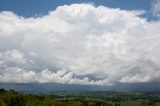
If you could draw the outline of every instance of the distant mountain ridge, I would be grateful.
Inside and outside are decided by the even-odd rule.
[[[0,88],[11,89],[16,90],[14,91],[25,92],[44,92],[48,91],[46,92],[59,91],[124,91],[122,92],[131,91],[160,91],[160,84],[159,82],[156,82],[152,83],[142,83],[126,84],[117,84],[113,86],[102,86],[90,85],[86,85],[70,84],[66,84],[50,83],[45,83],[41,84],[37,83],[0,83]]]

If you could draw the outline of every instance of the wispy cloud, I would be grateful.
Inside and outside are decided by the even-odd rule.
[[[154,0],[152,4],[152,9],[153,15],[155,15],[159,17],[160,17],[160,0]]]

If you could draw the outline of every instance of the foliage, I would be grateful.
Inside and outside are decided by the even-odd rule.
[[[78,93],[74,92],[70,93],[62,92],[54,92],[53,94],[51,93],[50,95],[44,94],[39,94],[35,95],[31,94],[26,94],[15,92],[14,90],[10,90],[0,89],[0,106],[160,106],[160,93],[155,92],[147,93],[130,93],[112,92],[82,92]]]

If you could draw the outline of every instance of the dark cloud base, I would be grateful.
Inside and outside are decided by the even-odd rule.
[[[104,86],[88,85],[71,84],[66,84],[50,83],[45,83],[41,84],[37,83],[25,83],[27,84],[21,83],[0,83],[0,88],[11,89],[13,89],[20,92],[33,93],[45,92],[60,91],[114,91],[131,92],[138,92],[155,91],[160,91],[160,82],[154,82],[150,83],[143,83],[125,84],[120,83],[113,86]]]

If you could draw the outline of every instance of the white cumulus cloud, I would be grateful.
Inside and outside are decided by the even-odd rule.
[[[0,82],[15,82],[20,83],[37,82],[41,83],[52,82],[70,84],[82,84],[111,85],[117,83],[130,83],[160,81],[160,60],[159,56],[160,52],[160,21],[146,21],[146,19],[138,16],[142,14],[142,11],[130,11],[110,8],[102,6],[96,7],[90,4],[74,4],[70,5],[58,6],[57,9],[49,12],[49,14],[44,16],[35,18],[33,17],[29,18],[25,18],[8,11],[0,12]]]

